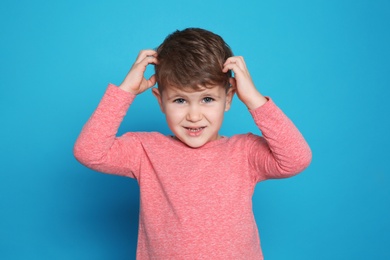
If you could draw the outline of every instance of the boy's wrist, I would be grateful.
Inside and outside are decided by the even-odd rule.
[[[134,93],[136,92],[129,87],[123,84],[121,84],[117,87],[124,91],[129,93],[133,95],[137,95],[139,93]]]
[[[244,100],[244,103],[247,107],[250,110],[254,110],[259,107],[260,107],[266,103],[268,101],[266,97],[265,97],[257,91],[255,92],[257,93],[253,93],[245,102]]]

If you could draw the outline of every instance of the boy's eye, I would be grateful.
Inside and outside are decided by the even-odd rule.
[[[210,97],[205,97],[204,99],[203,97],[203,102],[206,103],[210,103],[210,102],[214,101],[214,99]]]
[[[173,101],[175,103],[181,104],[185,103],[185,100],[182,98],[178,98]]]

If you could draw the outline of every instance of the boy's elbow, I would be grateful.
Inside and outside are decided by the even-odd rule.
[[[294,176],[300,173],[306,169],[310,164],[312,160],[312,153],[309,147],[304,153],[300,153],[299,156],[295,157],[295,159],[288,164],[284,165],[285,166],[280,165],[280,174],[279,178],[286,178]]]
[[[93,163],[96,159],[93,152],[90,151],[78,143],[76,141],[76,143],[73,148],[73,154],[76,160],[80,162],[82,164],[88,167],[89,166]]]
[[[298,169],[299,171],[300,172],[304,170],[311,164],[312,158],[312,153],[310,149],[308,149],[307,153],[304,155],[300,161]]]
[[[83,164],[85,164],[86,158],[85,154],[80,146],[76,143],[73,148],[73,154],[76,160]]]
[[[306,151],[299,156],[296,160],[294,164],[294,166],[292,170],[292,175],[295,175],[303,171],[311,164],[312,158],[312,153],[310,148],[308,147],[307,147]]]

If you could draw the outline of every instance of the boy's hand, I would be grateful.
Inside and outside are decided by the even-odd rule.
[[[244,60],[242,56],[235,56],[228,58],[224,64],[223,72],[225,73],[231,70],[234,72],[234,78],[231,78],[231,83],[239,98],[247,107],[248,109],[252,110],[257,108],[261,106],[267,102],[267,99],[258,91],[254,85]]]
[[[121,89],[136,95],[141,93],[150,88],[156,84],[156,79],[154,74],[149,79],[145,79],[144,74],[148,65],[151,64],[156,64],[158,63],[156,51],[152,50],[141,50],[135,62],[127,75],[119,87]]]

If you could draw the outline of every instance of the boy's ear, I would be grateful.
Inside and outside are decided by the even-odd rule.
[[[234,95],[236,91],[236,81],[235,79],[231,77],[229,80],[229,82],[231,86],[228,90],[226,96],[225,111],[228,111],[230,108],[233,98]]]
[[[158,89],[159,88],[152,88],[152,92],[153,94],[156,98],[159,104],[161,110],[164,114],[164,110],[162,104],[162,99],[161,94]]]

